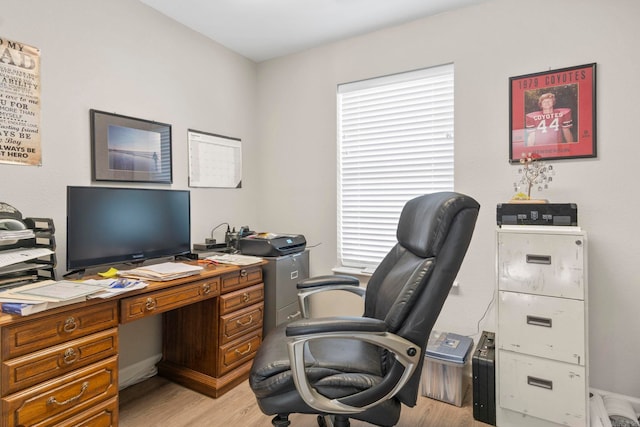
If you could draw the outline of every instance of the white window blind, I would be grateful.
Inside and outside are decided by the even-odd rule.
[[[339,196],[338,227],[339,262],[346,267],[369,268],[377,266],[396,241],[396,229],[401,209],[408,200],[421,194],[454,190],[454,69],[452,64],[436,67],[346,84],[338,85],[338,144],[339,166],[338,189]]]

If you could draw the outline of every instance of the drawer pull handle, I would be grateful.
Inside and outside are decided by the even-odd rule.
[[[243,269],[240,272],[240,277],[244,277],[243,278],[248,276],[248,274],[247,270]]]
[[[239,319],[236,321],[237,325],[242,326],[246,326],[250,325],[253,321],[253,318],[251,314],[247,322],[243,322]]]
[[[74,317],[70,317],[66,319],[64,324],[63,327],[64,332],[69,333],[73,332],[77,329],[78,325]]]
[[[157,304],[155,299],[148,297],[145,303],[145,309],[148,311],[153,311],[156,307]]]
[[[533,386],[551,390],[553,389],[553,383],[552,381],[534,377],[530,376],[527,376],[527,384]]]
[[[526,263],[534,264],[538,264],[551,265],[551,256],[549,255],[539,255],[527,254],[526,257]]]
[[[535,316],[527,315],[526,322],[527,324],[537,326],[547,327],[551,328],[552,326],[552,319],[548,318],[539,317]]]
[[[79,356],[79,354],[72,348],[68,348],[64,353],[63,360],[65,364],[70,365],[77,361]]]
[[[241,356],[243,356],[248,354],[251,352],[252,346],[250,342],[246,351],[240,351],[239,349],[235,349],[235,353]]]
[[[301,316],[301,312],[299,311],[297,311],[297,312],[287,316],[287,320],[293,320],[299,318]]]
[[[249,301],[250,299],[250,295],[246,292],[242,294],[242,301],[245,303]]]
[[[55,397],[49,397],[47,401],[48,406],[49,405],[54,405],[63,406],[73,402],[79,399],[89,387],[89,383],[90,382],[86,381],[82,383],[81,389],[79,394],[64,401],[60,402],[57,401]]]
[[[211,291],[211,285],[208,283],[206,283],[202,285],[204,295],[208,295]]]

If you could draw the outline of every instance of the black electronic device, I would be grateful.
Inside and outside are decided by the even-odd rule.
[[[496,425],[495,386],[495,333],[491,332],[483,331],[472,357],[472,369],[473,381],[472,385],[473,393],[473,413],[474,419],[492,425]]]
[[[68,186],[67,191],[67,258],[66,265],[68,270],[81,270],[102,265],[143,261],[148,259],[183,255],[191,253],[190,228],[190,191],[183,190],[98,187],[84,187]]]
[[[560,204],[554,203],[503,203],[497,205],[497,225],[537,225],[560,226],[578,226],[577,211],[577,205],[574,203],[564,203]]]
[[[306,244],[306,238],[302,235],[296,235],[269,233],[259,233],[238,239],[238,248],[242,254],[265,257],[275,257],[297,253],[304,251]]]

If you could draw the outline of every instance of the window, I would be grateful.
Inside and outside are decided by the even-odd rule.
[[[338,189],[338,253],[341,267],[374,268],[396,242],[395,232],[401,209],[408,200],[419,195],[440,191],[452,191],[454,182],[454,66],[450,64],[431,68],[339,85],[338,90],[338,146],[339,166]]]

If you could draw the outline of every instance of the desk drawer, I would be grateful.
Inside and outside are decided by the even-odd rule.
[[[2,362],[1,378],[3,395],[11,393],[64,374],[78,368],[97,362],[110,356],[116,355],[118,350],[118,328],[111,329],[84,337],[53,347],[6,361]]]
[[[261,266],[256,266],[254,267],[244,267],[235,272],[224,275],[221,278],[221,293],[224,293],[253,284],[262,282],[262,270]]]
[[[171,310],[213,297],[219,294],[219,277],[201,280],[188,284],[174,287],[133,297],[123,299],[120,301],[121,307],[121,323],[127,323],[144,317],[161,313]]]
[[[220,343],[225,344],[238,338],[249,331],[263,327],[264,306],[263,303],[259,303],[238,311],[222,316],[221,315],[220,330]]]
[[[586,423],[587,403],[586,367],[500,350],[499,355],[500,374],[499,379],[499,402],[501,407],[525,414],[554,422],[563,425],[575,427],[584,427]]]
[[[113,427],[118,426],[118,399],[115,397],[105,402],[103,402],[82,413],[59,423],[56,427]]]
[[[259,330],[242,339],[222,346],[221,345],[218,360],[218,369],[219,375],[226,373],[252,359],[255,355],[261,343],[262,337],[262,331]]]
[[[3,422],[6,427],[31,426],[43,427],[48,426],[59,426],[69,417],[94,408],[102,402],[117,397],[118,387],[118,368],[117,355],[104,361],[78,370],[42,385],[35,386],[23,391],[8,396],[2,399],[2,413],[7,416]]]
[[[251,305],[264,300],[264,287],[262,283],[257,285],[249,287],[231,293],[220,295],[220,314],[223,315]]]
[[[54,315],[35,319],[9,325],[2,328],[2,360],[6,360],[49,347],[103,330],[117,326],[118,322],[117,301],[111,301],[105,303]]]

